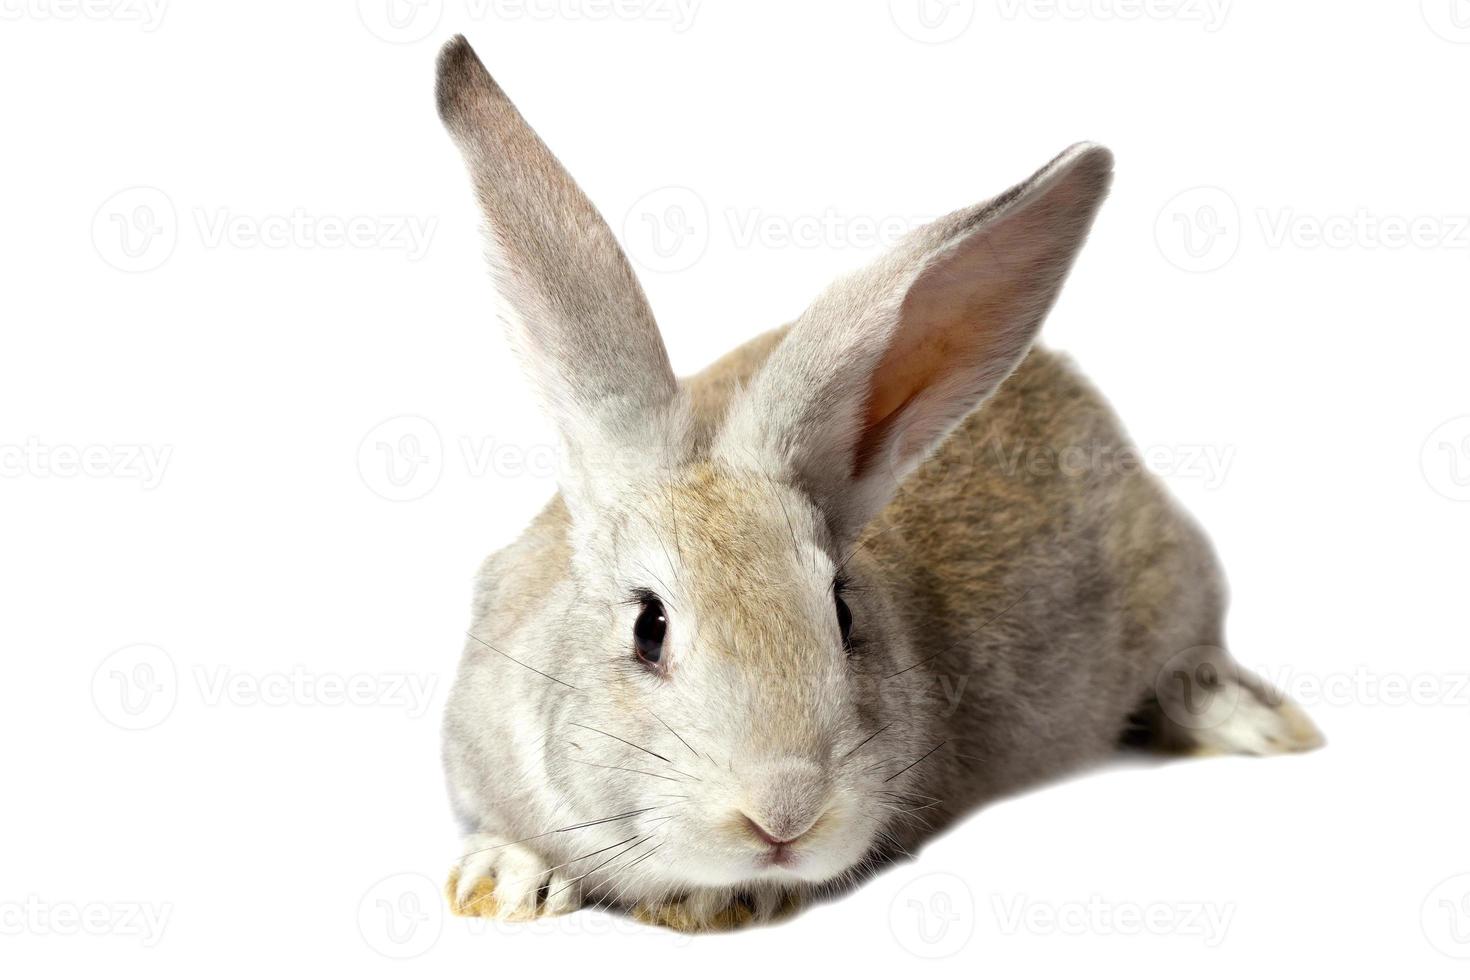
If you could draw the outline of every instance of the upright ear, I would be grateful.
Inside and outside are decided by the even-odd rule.
[[[488,257],[500,293],[507,307],[504,318],[510,339],[546,411],[558,429],[569,458],[573,487],[564,476],[563,491],[588,490],[610,474],[609,466],[643,458],[656,458],[673,437],[677,384],[649,305],[624,253],[598,212],[494,81],[462,35],[446,44],[438,58],[437,99],[440,116],[465,158],[486,223]]]
[[[1112,157],[1103,147],[1083,144],[1072,147],[1025,182],[989,202],[959,211],[913,232],[879,263],[835,283],[801,315],[731,410],[715,449],[733,462],[755,458],[806,488],[824,511],[839,542],[850,541],[888,501],[902,480],[974,409],[995,390],[1024,357],[1060,289],[1111,181]]]

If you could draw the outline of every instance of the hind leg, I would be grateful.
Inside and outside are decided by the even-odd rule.
[[[1198,645],[1168,659],[1158,673],[1151,692],[1132,720],[1134,726],[1125,742],[1183,754],[1241,754],[1262,756],[1312,750],[1325,744],[1323,736],[1303,710],[1252,673],[1239,666],[1223,648]]]

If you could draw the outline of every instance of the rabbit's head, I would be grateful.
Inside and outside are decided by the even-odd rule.
[[[487,222],[488,249],[511,341],[564,446],[563,489],[572,551],[565,584],[545,598],[532,648],[518,647],[526,663],[552,676],[538,722],[549,729],[537,743],[556,789],[583,814],[642,814],[640,874],[668,885],[830,881],[879,847],[923,754],[934,747],[934,729],[903,686],[882,680],[928,656],[919,611],[897,607],[885,589],[885,571],[850,558],[860,533],[914,468],[999,385],[1025,355],[1071,264],[1110,181],[1111,156],[1098,146],[1075,146],[1011,192],[918,229],[878,263],[835,284],[809,306],[715,425],[700,425],[675,378],[651,311],[621,249],[593,207],[507,99],[462,38],[441,55],[438,96],[441,114],[466,159]]]

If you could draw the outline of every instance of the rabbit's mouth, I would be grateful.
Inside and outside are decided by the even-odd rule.
[[[867,850],[852,838],[861,836],[859,829],[843,819],[838,810],[828,810],[806,828],[782,838],[771,834],[753,821],[744,827],[745,847],[754,849],[746,851],[746,868],[754,870],[758,879],[789,883],[797,882],[818,883],[837,877],[851,866]]]
[[[773,868],[777,867],[790,870],[794,870],[799,866],[801,857],[792,844],[788,843],[774,844],[770,849],[759,856],[756,863],[758,867]]]
[[[804,842],[772,845],[754,856],[749,867],[753,870],[755,879],[788,884],[801,883],[816,884],[838,877],[851,864],[826,846],[810,845]],[[743,877],[749,881],[752,876],[747,872]]]
[[[772,871],[784,871],[799,877],[803,859],[809,857],[813,842],[821,838],[826,827],[831,822],[827,813],[823,813],[806,828],[781,836],[772,833],[755,820],[747,816],[745,820],[745,829],[750,837],[762,847],[755,857],[755,864],[758,869]]]
[[[671,863],[685,883],[716,887],[732,887],[763,882],[782,885],[817,884],[837,878],[861,860],[868,847],[862,840],[867,829],[839,804],[820,812],[816,820],[804,819],[795,824],[773,819],[761,824],[738,809],[694,835],[699,844],[681,850]]]

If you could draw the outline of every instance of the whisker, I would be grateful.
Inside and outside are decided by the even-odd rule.
[[[581,690],[571,684],[531,666],[507,654],[470,632],[466,631],[466,636],[518,665],[539,675],[573,690]]]
[[[629,870],[650,857],[665,845],[661,843],[619,870],[625,872]]]
[[[679,556],[682,564],[684,558],[681,546],[676,503],[674,495],[674,489],[672,484],[665,484],[669,505],[670,517],[675,539],[675,551]]]
[[[799,557],[800,548],[794,526],[780,490],[774,478],[767,477],[773,488],[773,494],[781,509],[789,530],[795,556]],[[816,572],[816,555],[814,550],[812,557],[813,563],[813,572]]]
[[[569,724],[613,739],[661,760],[669,765],[671,771],[699,782],[698,778],[673,767],[671,760],[661,754],[645,748],[613,734],[575,722]]]
[[[624,896],[628,891],[638,880],[637,875],[626,878],[615,894],[608,900],[607,904],[614,907],[620,905]],[[625,875],[639,864],[646,860],[663,847],[665,843],[660,843],[629,863],[615,870],[621,875]]]
[[[640,561],[635,564],[653,579],[662,589],[658,597],[673,611],[678,612],[679,610],[669,598],[671,591],[665,582],[643,562]],[[671,558],[669,563],[673,564]]]
[[[912,804],[925,801],[935,805],[943,803],[942,799],[921,794],[913,793],[906,794],[888,791],[879,791],[875,795],[896,803],[907,804]]]
[[[470,856],[487,851],[503,848],[553,835],[605,824],[628,818],[669,806],[674,804],[663,804],[638,809],[615,815],[560,828],[497,845],[477,849],[461,855],[461,860]]]
[[[925,658],[910,665],[910,666],[883,677],[884,680],[893,678],[932,661],[947,651],[939,651],[929,657]]]
[[[660,717],[650,709],[645,708],[645,710],[663,725],[666,729],[698,758],[700,757],[700,753],[696,750],[680,735]]]
[[[876,836],[880,837],[887,846],[912,859],[914,855],[901,845],[893,835],[885,831],[880,833]]]
[[[651,879],[651,874],[647,871],[631,874],[627,873],[665,845],[661,842],[643,855],[619,870],[622,881],[614,893],[599,900],[598,905],[605,907],[620,907],[625,897],[631,889],[645,879]],[[664,831],[678,818],[678,814],[674,813],[661,820],[660,832],[656,832],[655,836]]]
[[[572,722],[569,724],[613,739],[652,756],[672,765],[671,760],[664,756],[617,736],[595,728],[578,723]]]
[[[638,835],[636,834],[630,837],[611,845],[590,852],[555,866],[540,871],[533,875],[523,876],[503,882],[497,881],[497,885],[502,884],[514,884],[542,877],[552,872],[605,852],[634,840]]]
[[[895,756],[882,759],[866,767],[861,771],[865,774],[881,769],[894,762],[900,761],[901,757]]]
[[[921,756],[913,762],[884,780],[885,784],[893,779],[916,766],[925,760],[941,747],[946,744],[948,739],[942,741]]]
[[[895,722],[891,722],[877,730],[864,739],[856,746],[842,757],[839,761],[844,761],[874,739],[892,726]]]
[[[663,539],[659,525],[639,508],[634,511],[646,522],[653,531],[668,564],[670,568],[677,569],[678,567],[674,562]],[[638,565],[658,582],[665,589],[665,593],[662,597],[677,613],[677,609],[669,599],[670,588],[656,574],[643,563],[639,561]]]
[[[581,876],[572,879],[555,893],[547,896],[547,901],[589,876],[613,861],[651,839],[655,836],[650,834],[630,846],[623,849]]]
[[[941,801],[936,801],[920,805],[906,806],[902,806],[896,803],[882,802],[878,802],[876,805],[881,808],[897,815],[908,815],[939,806]]]
[[[610,770],[615,770],[647,775],[652,777],[680,783],[687,781],[644,770],[627,767],[593,763],[577,759],[569,759],[568,761],[588,766]]]
[[[878,531],[866,535],[852,546],[836,567],[836,572],[839,576],[860,549],[871,546],[872,542],[899,529],[900,525],[891,524]]]

